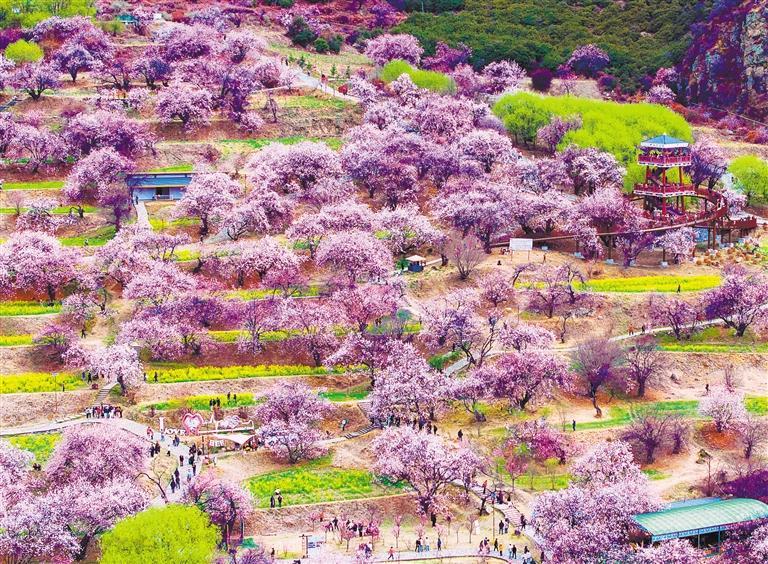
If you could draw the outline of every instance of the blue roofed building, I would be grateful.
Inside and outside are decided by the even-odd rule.
[[[137,173],[131,174],[126,177],[126,181],[131,191],[133,199],[137,201],[170,200],[179,200],[183,195],[184,191],[191,181],[193,173],[176,173]]]

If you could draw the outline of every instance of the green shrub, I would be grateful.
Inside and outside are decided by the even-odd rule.
[[[544,96],[522,92],[503,96],[493,107],[494,113],[503,120],[508,129],[515,137],[528,143],[535,142],[535,129],[548,122],[551,116],[569,117],[577,115],[581,117],[582,127],[567,133],[560,145],[561,150],[571,144],[581,147],[595,147],[613,154],[628,170],[627,181],[628,185],[641,177],[642,167],[636,164],[637,146],[645,139],[664,133],[692,142],[692,129],[682,116],[663,106],[641,103],[621,103],[568,96]]]
[[[329,44],[326,39],[321,37],[314,41],[314,47],[317,53],[323,54],[329,52]]]
[[[331,52],[336,54],[340,53],[341,49],[343,45],[344,39],[342,35],[337,34],[328,39],[328,47]]]
[[[5,50],[5,57],[10,60],[18,64],[34,62],[41,60],[44,55],[43,50],[36,43],[27,41],[23,39],[19,39],[19,40],[8,45]]]
[[[332,373],[344,373],[344,369],[329,370],[323,367],[313,367],[302,365],[264,365],[219,367],[213,366],[182,366],[163,369],[162,365],[157,365],[158,383],[168,383],[192,381],[221,380],[249,378],[314,375],[324,375]],[[154,382],[152,377],[149,382]]]
[[[38,315],[56,313],[61,312],[61,304],[57,303],[49,304],[41,302],[25,301],[6,301],[0,303],[0,317],[13,316]]]
[[[20,373],[18,374],[0,375],[0,394],[15,393],[30,393],[62,391],[62,385],[65,391],[70,391],[83,387],[84,384],[80,377],[70,373],[59,373],[55,379],[51,373]]]
[[[420,70],[413,67],[406,62],[401,60],[394,60],[386,64],[380,71],[380,79],[387,83],[393,82],[403,74],[408,74],[416,86],[436,92],[441,93],[451,93],[455,91],[455,84],[452,78],[445,74],[437,72]]]

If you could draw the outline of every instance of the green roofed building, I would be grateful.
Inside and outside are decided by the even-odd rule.
[[[700,542],[702,535],[717,534],[717,542],[719,543],[721,532],[730,530],[746,523],[768,519],[768,505],[758,500],[742,498],[725,499],[713,498],[695,500],[671,504],[668,508],[660,511],[635,515],[633,518],[641,533],[652,543],[676,538],[697,537]]]

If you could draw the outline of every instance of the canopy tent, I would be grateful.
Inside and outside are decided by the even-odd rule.
[[[651,537],[651,542],[701,535],[729,530],[741,524],[762,519],[768,519],[768,505],[758,500],[741,498],[727,499],[710,498],[682,504],[673,504],[668,508],[660,511],[635,515],[633,519],[640,529]]]
[[[665,134],[640,142],[640,148],[663,149],[687,148],[690,143]]]

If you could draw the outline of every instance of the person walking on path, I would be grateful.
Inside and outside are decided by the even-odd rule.
[[[388,551],[388,556],[387,560],[394,560],[394,549],[391,545]]]

